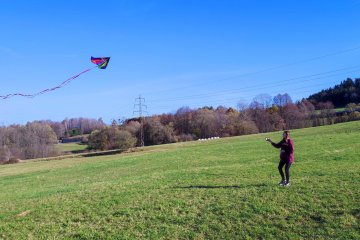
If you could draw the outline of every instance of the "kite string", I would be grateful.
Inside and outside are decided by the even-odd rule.
[[[97,68],[97,66],[95,66],[95,67],[87,69],[67,79],[60,84],[54,87],[45,89],[39,92],[33,94],[15,93],[9,94],[2,96],[0,94],[0,98],[4,100],[12,97],[19,96],[24,97],[33,98],[39,95],[56,90],[65,86],[78,77],[83,74],[90,71],[95,68]]]

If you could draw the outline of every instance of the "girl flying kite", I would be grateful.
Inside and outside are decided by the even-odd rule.
[[[290,186],[290,170],[291,165],[294,161],[294,144],[292,139],[290,139],[290,132],[288,131],[284,131],[283,134],[283,139],[278,143],[274,143],[271,139],[267,138],[266,137],[266,141],[270,142],[275,148],[279,148],[281,149],[280,154],[280,161],[278,167],[278,169],[282,179],[279,184],[281,186]],[[283,168],[285,165],[285,177],[284,175]]]

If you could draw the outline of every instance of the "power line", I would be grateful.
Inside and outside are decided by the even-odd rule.
[[[222,104],[230,103],[234,103],[234,101],[239,100],[239,97],[234,97],[221,101],[217,101],[216,103],[218,106]],[[306,87],[298,87],[285,90],[288,91],[295,91],[295,89],[297,93],[304,93],[311,92],[314,90],[309,90],[297,91],[299,90],[308,88],[308,86],[304,86]],[[213,104],[214,102],[209,101],[206,101],[202,102],[196,102],[196,105]],[[172,107],[174,107],[174,105],[170,105],[172,106],[162,106],[154,107],[154,109],[168,109]],[[339,81],[335,81],[333,82],[328,82],[325,84],[335,84]],[[321,86],[326,83],[319,83],[321,84],[311,85],[314,86]],[[247,95],[245,96],[249,96],[251,95]],[[252,95],[250,96],[254,96],[256,95]]]
[[[157,91],[147,92],[148,94],[164,92],[181,90],[194,87],[197,86],[207,85],[215,82],[231,80],[232,79],[241,78],[266,72],[283,68],[300,64],[310,62],[329,57],[339,55],[341,54],[350,52],[360,50],[360,46],[350,48],[326,54],[319,56],[306,59],[293,62],[272,67],[267,68],[257,71],[241,74],[229,77],[215,80],[211,81],[207,81],[202,83],[193,84],[177,88],[162,90]]]
[[[145,103],[145,98],[142,98],[140,94],[139,97],[135,99],[134,109],[136,109],[138,106],[138,110],[134,110],[133,113],[133,114],[137,113],[139,114],[140,128],[140,146],[143,147],[144,145],[144,132],[143,127],[144,113],[146,113],[147,115],[147,105],[143,104]],[[145,108],[146,110],[144,110]]]
[[[281,83],[292,81],[292,85],[295,83],[307,82],[320,79],[336,76],[342,74],[351,73],[359,71],[358,67],[360,67],[360,65],[348,67],[325,72],[314,74],[298,77],[287,79],[280,81],[275,82],[273,81],[269,84],[262,84],[243,88],[227,90],[219,91],[208,93],[194,95],[175,98],[165,99],[156,99],[150,102],[176,101],[189,100],[193,100],[197,98],[204,98],[234,93],[245,90],[254,89],[262,89],[277,86],[284,86]],[[311,58],[277,66],[253,72],[238,75],[226,78],[209,81],[202,83],[195,84],[189,85],[183,87],[164,90],[148,92],[151,93],[156,93],[170,91],[174,91],[189,88],[195,86],[200,86],[205,84],[209,84],[215,82],[224,81],[237,78],[240,78],[265,72],[290,66],[313,61],[320,59],[345,53],[355,51],[360,49],[360,45],[356,47],[347,49],[334,52],[316,57]],[[340,73],[323,76],[322,75],[331,73],[340,72],[346,70],[354,69],[357,68],[356,70]],[[303,78],[309,78],[309,79],[294,82],[294,80],[298,80]],[[320,76],[322,77],[311,78],[316,76]],[[312,92],[308,90],[302,92]],[[174,106],[166,106],[166,108],[172,107]],[[302,88],[296,88],[297,90]]]
[[[327,78],[332,77],[340,75],[352,73],[360,71],[360,65],[356,65],[358,66],[349,67],[325,72],[302,76],[286,79],[279,81],[271,81],[271,83],[265,84],[259,84],[247,87],[240,88],[220,91],[213,92],[193,95],[175,98],[161,99],[157,99],[149,101],[151,103],[167,101],[172,101],[191,100],[199,98],[205,98],[210,97],[219,96],[232,93],[236,93],[240,91],[255,89],[265,89],[270,87],[283,86],[284,83],[291,82],[292,86],[295,82],[296,84]],[[344,70],[348,70],[350,69],[355,69],[355,70],[339,73],[327,75],[323,75],[325,74],[339,72]],[[305,78],[309,78],[307,79],[299,81]]]

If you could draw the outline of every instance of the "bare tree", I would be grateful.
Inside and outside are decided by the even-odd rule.
[[[57,137],[55,133],[52,129],[47,123],[41,122],[31,122],[33,123],[28,123],[24,126],[14,125],[0,129],[0,147],[3,149],[8,149],[11,157],[15,157],[25,159],[45,157],[53,156],[58,154],[58,152],[54,145],[57,143]]]
[[[273,100],[274,104],[280,107],[283,107],[289,104],[292,104],[293,102],[289,94],[285,93],[286,94],[279,94],[275,96]]]
[[[194,112],[193,110],[188,107],[181,107],[183,108],[178,109],[174,116],[174,129],[177,134],[183,133],[186,134],[190,134],[191,130],[191,124]]]
[[[200,109],[195,112],[193,119],[192,124],[193,133],[199,138],[204,138],[213,137],[218,135],[218,126],[217,122],[216,115],[213,110],[207,109]]]
[[[253,102],[255,102],[261,106],[263,108],[267,108],[271,107],[272,103],[273,105],[273,100],[271,96],[268,94],[262,93],[264,94],[260,94],[256,96],[253,100]]]
[[[296,104],[288,104],[283,108],[282,115],[283,119],[284,119],[286,124],[286,128],[289,129],[301,128],[305,126],[305,119],[306,115],[302,112],[299,109]]]

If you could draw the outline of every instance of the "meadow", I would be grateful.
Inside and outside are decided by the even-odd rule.
[[[47,161],[31,160],[18,164],[0,166],[0,239],[360,239],[360,121],[291,131],[295,144],[295,164],[291,167],[292,185],[287,188],[277,186],[280,179],[277,169],[279,151],[264,141],[265,136],[280,141],[281,133],[260,134],[205,141],[197,141],[140,148],[133,152],[107,156],[83,157]]]
[[[65,153],[80,153],[86,151],[87,147],[87,145],[86,144],[76,143],[58,143],[57,146],[58,150]]]

